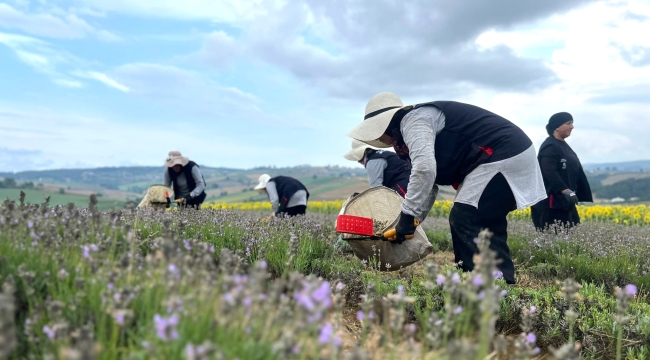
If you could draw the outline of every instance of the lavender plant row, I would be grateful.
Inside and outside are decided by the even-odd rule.
[[[533,299],[530,291],[520,288],[505,289],[497,271],[495,255],[488,249],[489,233],[483,233],[478,243],[481,250],[474,273],[458,274],[452,266],[439,266],[432,262],[390,274],[380,273],[370,265],[335,250],[332,216],[301,217],[263,222],[254,214],[217,210],[198,211],[101,213],[92,198],[89,208],[37,206],[5,201],[0,207],[0,359],[314,359],[436,359],[531,358],[542,352],[552,352],[559,358],[575,358],[580,347],[570,340],[583,341],[582,354],[612,354],[617,349],[642,355],[650,325],[642,314],[650,310],[638,297],[636,288],[626,287],[614,296],[583,285],[584,298],[609,305],[596,315],[608,318],[587,322],[579,315],[590,310],[578,299],[579,284],[565,281],[563,295],[554,294],[560,287],[540,290],[548,299]],[[600,331],[610,324],[621,332],[606,331],[622,340],[616,347],[587,340],[593,335],[584,324]],[[561,333],[550,338],[543,333],[554,325]],[[635,345],[624,345],[624,340],[635,341]],[[558,304],[565,304],[566,310],[557,310]]]

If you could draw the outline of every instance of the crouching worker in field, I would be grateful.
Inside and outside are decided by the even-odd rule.
[[[593,202],[590,186],[578,157],[565,140],[570,136],[573,129],[573,119],[570,113],[563,112],[552,115],[546,127],[549,136],[541,146],[539,150],[538,159],[548,197],[531,208],[531,214],[534,225],[539,230],[543,230],[554,224],[568,228],[580,223],[580,219],[576,206],[578,202]]]
[[[290,217],[298,215],[305,215],[309,193],[304,185],[294,178],[286,176],[277,176],[272,178],[268,174],[264,174],[259,177],[259,183],[254,189],[262,193],[266,193],[272,206],[273,211],[276,217],[281,217],[285,215]]]
[[[371,98],[366,107],[364,121],[350,132],[349,136],[373,146],[385,148],[392,146],[400,157],[411,163],[411,173],[408,188],[396,229],[398,241],[408,241],[405,236],[414,234],[416,227],[414,220],[423,221],[431,210],[437,195],[439,185],[452,185],[457,191],[449,219],[456,263],[466,272],[474,269],[473,257],[479,250],[474,240],[481,230],[487,228],[493,233],[490,247],[501,261],[498,267],[507,283],[515,284],[515,270],[507,240],[507,214],[517,208],[524,209],[540,201],[546,197],[543,181],[532,142],[520,128],[504,118],[489,111],[472,105],[450,101],[435,101],[405,107],[398,96],[392,93],[380,93]]]
[[[410,172],[407,162],[401,159],[393,152],[378,149],[357,140],[352,140],[352,149],[344,155],[345,159],[358,162],[366,168],[370,187],[383,186],[393,189],[403,197],[406,196]]]
[[[170,151],[165,163],[166,169],[164,173],[164,185],[173,188],[175,201],[181,206],[193,207],[199,209],[206,197],[205,188],[205,181],[198,165],[187,157],[182,156],[179,151]]]

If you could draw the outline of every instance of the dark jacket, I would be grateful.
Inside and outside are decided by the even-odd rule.
[[[302,190],[306,190],[307,200],[310,195],[306,188],[302,183],[295,179],[291,177],[285,176],[278,176],[270,179],[269,181],[273,181],[275,183],[278,194],[279,200],[278,214],[285,212],[290,199],[297,191]]]
[[[370,151],[367,156],[368,161],[376,159],[384,159],[387,163],[385,170],[384,168],[382,185],[398,192],[403,198],[406,194],[410,175],[410,170],[406,162],[398,157],[394,152],[379,150]]]
[[[522,130],[510,121],[485,109],[473,105],[451,101],[435,101],[416,105],[412,108],[414,109],[424,106],[434,106],[440,109],[445,116],[445,125],[442,131],[436,135],[435,144],[435,157],[437,165],[437,176],[435,182],[440,185],[452,185],[456,186],[461,183],[468,174],[481,164],[508,159],[525,151],[531,146],[532,142]],[[395,116],[402,116],[411,110],[407,107],[404,111],[400,110]]]
[[[196,188],[196,183],[192,175],[192,169],[194,166],[199,167],[195,162],[189,160],[188,164],[182,167],[181,171],[185,176],[190,192]],[[176,173],[172,168],[168,168],[168,173],[173,184],[174,196],[175,200],[180,192],[178,187],[176,179],[180,173]],[[202,203],[207,196],[204,190],[201,194],[193,199],[193,202],[198,203]],[[203,179],[203,180],[205,184],[205,180]]]
[[[592,202],[593,199],[589,183],[583,169],[578,157],[568,144],[564,141],[559,140],[553,137],[548,137],[541,146],[538,155],[538,159],[548,197],[549,198],[536,205],[541,208],[566,209],[571,208],[564,197],[561,192],[566,189],[573,190],[576,194],[579,201],[584,202]]]

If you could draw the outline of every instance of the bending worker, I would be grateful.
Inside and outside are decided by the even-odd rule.
[[[399,193],[402,197],[406,197],[407,188],[410,175],[410,171],[406,162],[398,157],[395,153],[378,149],[357,140],[352,140],[352,149],[344,155],[345,159],[358,162],[366,168],[370,187],[383,186],[390,188]]]
[[[569,137],[573,129],[573,117],[565,111],[552,115],[546,127],[549,136],[540,147],[538,158],[549,200],[542,201],[532,207],[531,214],[534,225],[538,230],[542,230],[556,223],[564,227],[571,227],[581,222],[576,206],[578,202],[593,202],[590,186],[579,159],[565,139]]]
[[[206,197],[205,188],[205,181],[198,165],[187,157],[182,156],[179,151],[170,151],[165,163],[166,169],[164,173],[164,185],[169,187],[173,186],[175,201],[185,206],[196,207],[198,210]]]
[[[474,270],[473,255],[479,251],[474,240],[481,229],[488,228],[493,234],[490,247],[501,261],[498,266],[507,283],[515,283],[515,271],[507,241],[507,214],[516,208],[523,209],[538,202],[546,197],[543,181],[532,142],[522,130],[505,118],[473,105],[450,101],[435,101],[406,107],[395,93],[380,93],[371,98],[366,107],[364,121],[349,133],[351,137],[377,147],[393,147],[399,156],[412,164],[409,187],[396,228],[398,241],[404,241],[406,236],[415,233],[414,220],[424,221],[437,197],[438,185],[451,185],[458,190],[449,218],[456,263],[465,271]]]
[[[291,177],[285,176],[278,176],[271,178],[268,174],[264,174],[259,177],[259,183],[254,189],[267,194],[271,203],[273,211],[276,217],[281,217],[285,215],[290,217],[298,215],[304,215],[306,212],[306,208],[309,196],[309,193],[304,185],[299,181]]]

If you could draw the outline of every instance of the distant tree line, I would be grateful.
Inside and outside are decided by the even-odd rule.
[[[600,182],[589,182],[592,189],[592,193],[599,198],[610,199],[617,197],[628,199],[632,197],[637,197],[642,201],[646,201],[650,200],[650,178],[633,178],[629,179],[623,180],[610,185],[600,185]]]
[[[14,178],[4,178],[4,179],[0,181],[0,188],[12,188],[29,189],[33,189],[35,186],[33,182],[25,182],[19,185]]]

